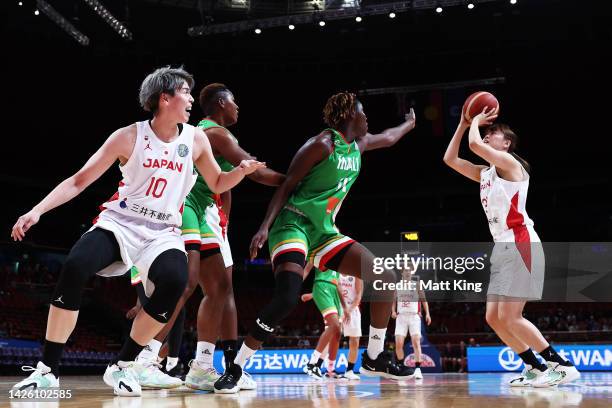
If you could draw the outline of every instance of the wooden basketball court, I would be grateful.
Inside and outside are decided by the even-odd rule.
[[[71,389],[72,398],[53,402],[19,402],[8,399],[8,388],[21,378],[13,377],[2,377],[0,383],[2,391],[1,407],[41,407],[130,408],[211,407],[228,408],[251,407],[289,407],[293,408],[312,407],[406,407],[423,408],[454,407],[458,408],[553,407],[583,407],[588,408],[612,406],[612,373],[584,373],[581,379],[574,384],[551,389],[512,389],[504,384],[512,374],[483,373],[475,374],[426,374],[424,379],[401,382],[364,377],[359,381],[334,380],[326,381],[316,381],[304,375],[265,375],[253,376],[258,383],[258,389],[254,391],[243,391],[233,395],[217,395],[206,392],[197,392],[184,387],[174,390],[146,390],[140,398],[115,397],[110,389],[103,382],[101,376],[61,377],[62,389]]]

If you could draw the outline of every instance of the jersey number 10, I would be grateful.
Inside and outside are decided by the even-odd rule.
[[[163,178],[158,178],[152,177],[149,185],[146,192],[146,196],[152,195],[155,198],[160,198],[165,190],[167,184],[167,180]]]

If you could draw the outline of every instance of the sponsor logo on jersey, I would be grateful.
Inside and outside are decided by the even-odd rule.
[[[180,157],[184,157],[189,153],[189,149],[188,146],[184,144],[180,144],[178,147],[178,150],[177,150]]]
[[[147,158],[145,162],[143,163],[143,167],[148,168],[163,168],[171,170],[175,170],[181,174],[183,167],[183,163],[176,162],[163,159],[155,159]]]

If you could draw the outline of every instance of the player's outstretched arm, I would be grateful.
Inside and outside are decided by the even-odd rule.
[[[416,124],[415,114],[413,108],[411,108],[409,113],[405,115],[405,122],[396,127],[384,130],[381,134],[370,134],[368,133],[357,141],[361,152],[393,146],[396,143],[406,134],[414,128]]]
[[[521,165],[510,153],[503,151],[497,150],[485,143],[482,138],[479,129],[480,126],[490,125],[497,116],[497,110],[488,111],[486,107],[482,112],[473,118],[469,132],[469,147],[473,152],[488,162],[500,169],[510,172],[518,172],[518,174],[522,174],[520,169]]]
[[[13,227],[11,234],[13,239],[21,241],[31,226],[35,225],[43,214],[71,200],[97,179],[118,159],[125,163],[131,155],[135,141],[136,133],[135,124],[114,132],[78,172],[63,181],[52,190],[46,197],[27,213],[21,216]]]
[[[233,165],[237,167],[242,160],[252,160],[256,159],[247,152],[243,150],[233,138],[229,135],[227,131],[221,128],[212,128],[205,131],[211,144],[212,148]],[[268,168],[262,168],[247,176],[247,177],[258,183],[270,186],[278,186],[285,180],[285,175]]]
[[[252,239],[250,246],[250,256],[253,260],[257,255],[258,250],[262,248],[263,244],[267,241],[268,231],[274,220],[285,204],[289,196],[298,184],[308,173],[313,167],[331,153],[333,147],[328,134],[323,133],[308,140],[298,151],[294,157],[289,167],[285,181],[277,188],[269,204],[266,214],[258,231]]]
[[[487,166],[481,165],[477,165],[469,161],[459,157],[459,150],[462,138],[466,131],[470,125],[461,114],[461,120],[447,148],[443,159],[444,163],[454,170],[468,178],[477,182],[480,182],[480,173]]]
[[[195,128],[194,151],[193,157],[195,165],[206,182],[211,191],[215,193],[221,193],[230,189],[238,184],[246,175],[250,174],[259,169],[265,167],[265,163],[262,163],[255,160],[242,160],[239,165],[229,172],[223,172],[215,160],[212,151],[209,140],[201,129]]]

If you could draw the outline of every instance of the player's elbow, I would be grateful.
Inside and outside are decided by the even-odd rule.
[[[456,166],[456,162],[457,164],[458,157],[454,157],[445,154],[445,155],[443,158],[443,162],[449,167],[454,169]]]
[[[85,174],[78,172],[71,177],[66,180],[69,186],[77,190],[78,193],[82,192],[91,182]]]
[[[221,178],[219,177],[215,183],[210,183],[209,186],[208,186],[212,193],[216,194],[220,194],[227,191],[222,188],[221,187]]]

